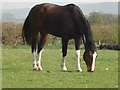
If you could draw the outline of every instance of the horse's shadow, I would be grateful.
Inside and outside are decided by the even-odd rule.
[[[61,69],[61,72],[74,72],[70,70],[66,71],[62,71]]]
[[[70,70],[66,71],[60,70],[60,72],[70,72],[68,73],[75,72]],[[32,70],[28,70],[30,71],[37,72],[44,72],[42,71]],[[54,72],[53,71],[47,70],[45,71],[43,71],[48,73]],[[54,71],[56,72],[57,72],[59,71]]]

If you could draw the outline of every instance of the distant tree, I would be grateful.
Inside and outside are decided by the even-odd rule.
[[[88,22],[89,20],[90,24],[94,25],[98,24],[103,25],[113,24],[117,24],[118,22],[118,16],[116,15],[108,14],[101,12],[94,12],[90,13],[88,17]]]
[[[91,25],[92,24],[96,24],[101,23],[101,14],[97,12],[93,12],[89,14],[89,18],[88,19]]]
[[[103,21],[102,24],[117,24],[118,22],[118,16],[117,15],[107,14],[101,14],[102,20]]]

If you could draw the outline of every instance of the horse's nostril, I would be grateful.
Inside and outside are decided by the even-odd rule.
[[[93,72],[95,71],[87,70],[89,72]]]

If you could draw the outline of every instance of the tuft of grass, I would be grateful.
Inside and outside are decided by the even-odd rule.
[[[81,66],[83,70],[83,72],[82,73],[78,72],[75,71],[75,50],[73,49],[68,49],[68,53],[66,57],[66,65],[68,69],[68,72],[62,72],[60,69],[61,58],[62,54],[61,52],[61,48],[57,48],[53,46],[45,48],[42,55],[42,66],[44,70],[42,71],[34,71],[33,72],[31,63],[32,63],[31,51],[28,46],[22,46],[24,47],[18,46],[16,50],[16,48],[9,48],[12,46],[7,47],[3,48],[2,53],[3,51],[2,64],[2,88],[118,88],[118,51],[110,50],[98,50],[98,56],[96,61],[95,72],[91,73],[86,70],[87,69],[85,63],[82,58],[84,50],[82,48],[81,53]]]

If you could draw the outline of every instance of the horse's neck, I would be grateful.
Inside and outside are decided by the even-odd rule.
[[[93,42],[93,37],[91,29],[87,29],[84,34],[86,42],[86,43]]]
[[[83,31],[85,38],[86,43],[93,42],[93,38],[92,31],[90,25],[86,19],[84,17],[83,22],[83,30],[85,31]]]
[[[94,42],[94,41],[91,29],[90,28],[86,29],[86,30],[84,34],[84,36],[85,44],[84,42],[85,48],[85,49],[89,49],[89,46],[95,43]]]

